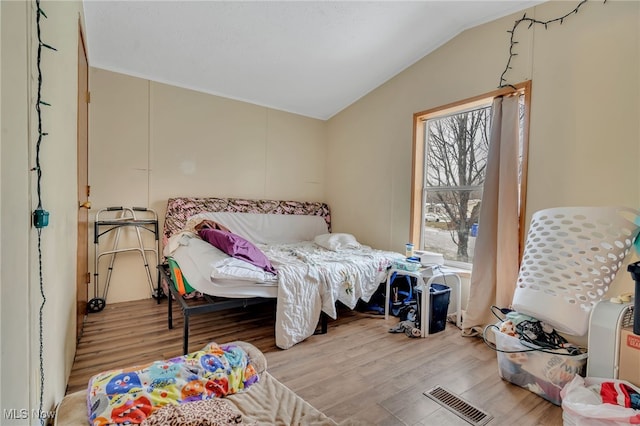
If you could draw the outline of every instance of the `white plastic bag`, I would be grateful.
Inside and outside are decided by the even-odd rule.
[[[588,388],[606,382],[614,382],[624,384],[639,392],[640,391],[637,387],[630,383],[625,381],[606,378],[583,377],[576,375],[573,380],[565,385],[561,392],[564,425],[589,426],[608,426],[619,425],[640,424],[640,410],[636,410],[618,405],[603,403],[599,395]]]

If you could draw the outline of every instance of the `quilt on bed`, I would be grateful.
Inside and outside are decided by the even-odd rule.
[[[321,310],[334,319],[337,317],[336,302],[339,301],[351,309],[355,308],[359,299],[367,301],[385,278],[387,269],[393,260],[403,257],[397,253],[373,249],[365,246],[355,249],[345,249],[338,251],[327,250],[309,241],[297,243],[265,246],[261,247],[278,272],[279,285],[276,318],[276,346],[286,349],[314,334]]]
[[[210,343],[201,350],[164,361],[157,361],[147,365],[123,369],[112,370],[93,376],[89,382],[87,398],[90,424],[96,426],[115,424],[140,424],[152,414],[166,405],[175,405],[195,401],[200,401],[242,392],[258,381],[259,377],[246,352],[239,346],[234,344],[220,345]]]

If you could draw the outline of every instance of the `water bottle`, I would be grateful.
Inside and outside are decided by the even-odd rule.
[[[414,245],[411,243],[407,243],[405,247],[405,257],[409,258],[414,256],[413,255]]]

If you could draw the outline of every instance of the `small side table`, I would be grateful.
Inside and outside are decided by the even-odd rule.
[[[434,268],[429,267],[421,268],[416,271],[409,271],[393,268],[389,269],[386,282],[385,301],[385,320],[389,318],[389,307],[391,278],[393,274],[414,277],[417,279],[417,287],[422,287],[421,296],[421,335],[423,338],[429,335],[430,303],[430,288],[432,283],[440,279],[445,280],[446,286],[455,286],[456,294],[456,325],[460,328],[462,327],[461,308],[461,280],[459,276],[456,272],[445,267],[436,267]],[[447,278],[452,278],[452,280],[446,281]]]

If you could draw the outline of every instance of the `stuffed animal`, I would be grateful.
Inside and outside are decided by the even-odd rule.
[[[500,328],[500,332],[501,332],[510,336],[514,337],[518,336],[517,335],[514,324],[511,320],[506,320],[501,323]]]

